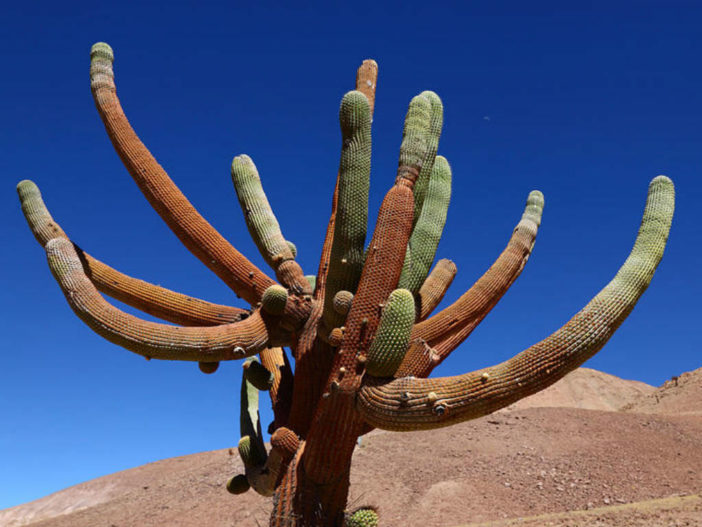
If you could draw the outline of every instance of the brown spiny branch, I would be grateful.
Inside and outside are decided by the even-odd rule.
[[[83,265],[84,272],[100,292],[151,315],[173,323],[185,326],[212,326],[236,322],[248,316],[249,312],[239,308],[212,303],[173,291],[124,274],[88,254],[75,246],[76,251]],[[35,237],[43,248],[50,239],[59,237],[69,239],[58,223],[53,218],[43,202],[39,189],[32,181],[24,180],[16,186],[26,220]]]
[[[369,424],[383,429],[400,431],[437,428],[487,415],[549,386],[579,366],[602,348],[631,311],[649,284],[663,254],[672,220],[674,205],[674,190],[672,182],[666,177],[660,176],[652,180],[639,233],[631,253],[612,281],[579,312],[562,327],[545,339],[499,365],[455,377],[428,379],[405,377],[391,381],[368,378],[359,394],[358,407]]]
[[[203,218],[181,192],[138,137],[126,117],[116,93],[113,70],[113,54],[110,46],[96,44],[91,51],[91,87],[96,105],[112,144],[129,172],[151,205],[186,247],[241,297],[251,304],[258,302],[266,289],[275,283],[233,247]]]

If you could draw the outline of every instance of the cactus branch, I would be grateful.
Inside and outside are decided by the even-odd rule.
[[[429,125],[427,131],[427,149],[426,158],[421,169],[415,188],[415,203],[413,229],[419,220],[420,215],[423,211],[424,203],[428,189],[430,180],[433,176],[433,170],[443,124],[443,105],[441,100],[437,94],[431,91],[425,91],[420,94],[430,102],[430,116]]]
[[[415,296],[427,277],[435,256],[443,231],[447,215],[451,192],[451,169],[446,159],[442,156],[436,156],[424,198],[421,212],[415,224],[408,245],[408,253],[411,257],[409,266],[405,266],[399,282],[399,287],[409,289]]]
[[[375,103],[375,96],[377,83],[378,67],[377,62],[371,59],[365,59],[357,70],[356,81],[356,90],[364,94],[368,100],[369,104],[371,119],[373,115]]]
[[[451,305],[424,321],[416,325],[413,331],[412,339],[422,339],[434,345],[462,328],[470,326],[474,328],[492,309],[520,274],[531,253],[540,223],[544,203],[542,193],[535,191],[529,195],[522,218],[515,228],[506,248],[484,275],[465,293]]]
[[[286,241],[281,232],[279,224],[264,192],[259,174],[255,165],[249,156],[241,155],[234,158],[231,167],[231,175],[240,205],[243,212],[248,230],[265,261],[272,267],[280,281],[288,287],[299,292],[307,292],[312,291],[310,285],[305,278],[301,267],[295,262],[294,245]]]
[[[410,335],[415,318],[415,305],[412,293],[405,289],[397,289],[390,294],[379,321],[377,332],[368,351],[366,368],[369,374],[379,377],[390,377],[395,373],[403,359],[409,343]]]
[[[456,276],[457,270],[455,263],[447,259],[443,259],[438,261],[419,290],[417,297],[417,301],[418,307],[417,314],[418,322],[426,319],[441,301]]]
[[[315,290],[315,299],[324,299],[325,286],[333,240],[336,218],[338,200],[339,178],[340,173],[338,172],[333,195],[331,213],[326,232],[321,255]],[[377,83],[378,67],[377,63],[371,59],[366,59],[357,70],[356,81],[356,90],[364,94],[368,100],[370,112],[371,122],[373,115]]]
[[[182,294],[126,275],[98,260],[74,245],[83,266],[85,273],[100,292],[151,315],[173,323],[185,326],[211,326],[236,322],[248,316],[248,311],[238,308],[216,304]],[[69,239],[60,226],[53,218],[43,202],[39,188],[31,181],[25,180],[16,185],[25,219],[37,240],[43,248],[49,240],[58,237]]]
[[[138,137],[126,117],[117,96],[113,70],[114,54],[108,44],[98,43],[91,48],[91,87],[98,112],[104,124],[110,140],[125,166],[151,205],[186,247],[241,297],[252,304],[258,302],[265,289],[275,283],[233,247],[202,217],[169,177]]]
[[[344,319],[334,312],[332,303],[335,294],[340,290],[355,291],[363,268],[363,257],[367,226],[371,144],[370,129],[370,109],[368,100],[361,92],[353,91],[346,94],[342,100],[339,116],[342,134],[342,149],[339,170],[337,207],[336,212],[333,238],[327,276],[323,315],[325,324],[329,329],[339,325]]]
[[[602,348],[632,310],[650,282],[664,251],[674,211],[674,186],[666,176],[659,176],[650,183],[647,201],[638,235],[631,253],[611,282],[565,325],[548,337],[505,362],[486,369],[454,377],[433,379],[422,379],[407,377],[384,383],[371,377],[359,393],[358,407],[368,423],[379,428],[398,431],[437,428],[486,415],[549,386],[579,366]]]
[[[248,318],[237,323],[206,327],[178,327],[143,320],[119,310],[105,301],[85,274],[80,260],[71,242],[64,238],[55,238],[46,244],[47,259],[52,272],[72,309],[91,329],[107,340],[143,356],[156,359],[212,362],[226,360],[241,359],[264,350],[271,340],[266,323],[259,312],[255,312]]]

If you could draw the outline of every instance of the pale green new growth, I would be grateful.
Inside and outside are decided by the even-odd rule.
[[[419,174],[426,159],[429,148],[428,134],[431,114],[431,102],[422,95],[417,95],[411,101],[405,119],[402,142],[400,148],[397,181],[404,177],[416,184]]]
[[[443,105],[441,100],[437,94],[432,91],[424,91],[421,95],[428,99],[431,105],[431,113],[427,135],[427,147],[426,159],[423,165],[414,190],[415,204],[413,226],[417,223],[424,204],[425,199],[433,169],[437,152],[443,124]]]
[[[377,527],[379,523],[379,516],[375,510],[368,508],[362,508],[357,510],[346,518],[345,527]]]
[[[544,196],[540,191],[534,190],[528,195],[527,204],[521,220],[530,219],[538,225],[540,225],[544,204]]]
[[[446,159],[442,156],[436,156],[424,203],[419,217],[409,241],[407,254],[411,256],[410,264],[404,266],[398,287],[407,289],[416,295],[427,277],[435,256],[444,229],[451,193],[451,182],[452,176],[450,167]]]
[[[94,90],[98,88],[114,91],[114,74],[112,70],[112,66],[114,61],[114,54],[112,48],[107,44],[103,42],[95,43],[91,48],[90,57],[91,58],[90,73],[91,88]]]
[[[288,296],[288,292],[286,288],[276,284],[267,288],[262,297],[261,304],[262,309],[273,315],[281,315],[284,311]]]
[[[371,154],[371,119],[368,99],[360,91],[352,91],[343,96],[339,114],[342,136],[342,147],[339,171],[337,208],[325,295],[324,321],[327,328],[337,327],[343,322],[343,318],[333,310],[333,298],[339,290],[355,291],[362,271],[364,259],[364,246],[367,227],[369,182]]]
[[[397,371],[406,353],[412,327],[415,320],[415,303],[412,293],[405,289],[397,289],[390,294],[382,313],[376,334],[368,352],[366,370],[372,375],[379,377],[390,377]]]
[[[114,60],[114,54],[112,48],[107,43],[103,42],[96,42],[91,48],[90,55],[92,60],[99,59],[103,59],[113,63]]]
[[[283,261],[294,259],[293,249],[294,245],[286,241],[282,235],[279,224],[264,193],[259,175],[255,165],[248,155],[240,155],[233,159],[231,167],[231,175],[241,208],[244,215],[247,227],[255,243],[266,262],[276,271]]]
[[[656,266],[662,257],[665,247],[671,223],[674,207],[674,187],[672,182],[667,176],[658,176],[651,181],[649,188],[649,198],[646,205],[640,229],[634,246],[628,258],[610,283],[599,295],[615,296],[633,307],[633,299],[638,298],[648,286],[655,271]]]
[[[57,237],[67,237],[62,230],[54,221],[44,203],[39,189],[35,183],[29,180],[24,180],[17,184],[17,190],[23,212],[32,231],[37,241],[43,246],[51,239]]]

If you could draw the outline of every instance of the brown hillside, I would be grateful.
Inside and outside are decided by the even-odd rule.
[[[644,413],[657,413],[681,415],[702,415],[702,368],[693,371],[684,373],[667,381],[659,388],[647,394],[643,394],[624,407],[625,411]]]
[[[702,492],[702,414],[676,415],[611,412],[573,408],[518,408],[445,429],[427,432],[397,433],[375,432],[364,438],[354,456],[350,505],[370,504],[380,506],[384,526],[450,527],[483,524],[573,527],[702,525],[702,515],[696,520],[702,504],[693,496]],[[242,469],[237,455],[221,450],[159,461],[77,485],[41,499],[0,512],[0,524],[4,527],[149,527],[162,526],[253,527],[267,524],[270,501],[250,492],[242,496],[231,496],[222,487],[227,478]],[[567,404],[581,389],[585,403],[614,405],[633,393],[638,401],[645,401],[651,389],[588,370],[572,373],[570,379],[524,404]],[[685,392],[696,393],[695,375],[677,385],[676,400],[689,400]],[[609,393],[616,386],[624,387],[625,394]],[[694,495],[689,499],[675,501],[675,495]]]
[[[597,410],[615,411],[630,403],[655,391],[656,388],[643,382],[626,380],[595,370],[587,368],[580,368],[572,372],[555,384],[544,390],[520,401],[509,407],[510,410],[540,407],[564,407]]]

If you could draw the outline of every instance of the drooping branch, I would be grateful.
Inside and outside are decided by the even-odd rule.
[[[437,428],[486,415],[549,386],[579,366],[602,348],[632,310],[650,282],[664,251],[674,211],[674,186],[666,176],[659,176],[650,183],[647,201],[637,239],[629,256],[612,281],[566,324],[550,336],[505,362],[489,368],[455,377],[428,379],[406,377],[387,382],[370,378],[359,394],[357,407],[369,424],[380,428],[399,431]]]
[[[77,247],[75,247],[86,274],[100,292],[151,315],[173,323],[185,326],[211,326],[236,322],[248,316],[248,311],[233,307],[212,303],[169,290],[124,274],[94,258]],[[44,247],[49,240],[58,237],[69,239],[60,226],[53,218],[43,202],[39,189],[33,182],[26,180],[18,184],[17,189],[24,214],[28,224],[38,242]]]
[[[445,358],[483,320],[520,274],[531,253],[539,227],[544,203],[542,193],[533,190],[528,197],[525,210],[510,239],[506,248],[484,275],[465,293],[451,305],[424,321],[417,324],[413,330],[412,341],[423,341],[434,347],[446,340],[450,340],[452,345],[443,350],[439,358]],[[416,376],[425,376],[429,374],[403,364],[402,371],[413,371]],[[407,353],[405,362],[413,360],[413,353]],[[460,337],[451,339],[457,335]]]
[[[107,44],[97,43],[91,49],[91,87],[97,108],[113,146],[127,169],[149,202],[184,245],[234,291],[251,304],[258,302],[264,290],[275,283],[233,247],[203,218],[181,192],[138,137],[126,118],[116,93],[113,69],[113,51]]]
[[[443,259],[438,261],[419,290],[417,297],[418,308],[418,321],[426,319],[441,301],[456,276],[457,270],[455,263],[447,259]]]
[[[272,386],[269,392],[275,421],[275,427],[287,425],[293,396],[294,376],[291,367],[284,349],[280,347],[274,347],[263,350],[260,354],[261,363],[268,371],[272,372],[274,377]]]
[[[245,154],[234,158],[231,168],[231,175],[240,205],[249,231],[262,256],[276,273],[279,280],[287,287],[297,292],[311,292],[311,288],[300,266],[295,260],[295,255],[290,245],[282,235],[279,224],[264,192],[257,169],[250,157]]]
[[[50,268],[73,311],[94,331],[107,340],[145,357],[158,359],[212,362],[226,360],[241,359],[259,352],[270,345],[281,345],[287,342],[276,342],[260,312],[256,311],[247,319],[231,324],[206,327],[178,327],[143,320],[124,312],[109,304],[100,294],[84,272],[81,262],[71,242],[63,238],[54,238],[47,243],[45,247]]]

